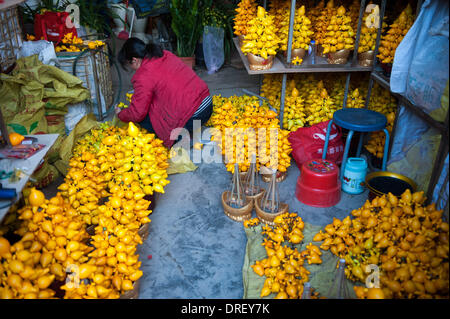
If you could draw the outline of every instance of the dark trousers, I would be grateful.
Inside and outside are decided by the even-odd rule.
[[[192,137],[193,131],[193,121],[196,120],[200,120],[201,122],[201,126],[205,125],[205,124],[210,118],[212,114],[213,108],[213,106],[211,102],[204,110],[197,115],[190,118],[185,125],[184,128],[188,130],[191,137]],[[153,129],[148,113],[146,117],[142,122],[137,123],[141,126],[141,127],[146,129],[149,133],[154,133],[156,134],[154,130]],[[178,140],[176,142],[181,139],[181,135]]]

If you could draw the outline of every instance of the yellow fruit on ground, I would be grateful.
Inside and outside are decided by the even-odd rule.
[[[44,196],[43,192],[40,191],[33,187],[31,190],[31,191],[28,198],[29,202],[33,207],[37,207],[43,204],[45,200],[45,196]]]

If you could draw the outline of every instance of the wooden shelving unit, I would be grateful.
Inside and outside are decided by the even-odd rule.
[[[398,99],[398,105],[403,105],[410,111],[423,120],[429,125],[439,131],[442,137],[439,148],[438,154],[434,161],[433,171],[427,191],[427,198],[430,200],[442,170],[445,159],[449,151],[448,124],[449,120],[448,111],[445,122],[436,121],[419,106],[415,105],[401,95],[394,93],[390,90],[389,79],[378,70],[376,58],[372,67],[362,67],[357,64],[357,54],[363,14],[366,6],[366,0],[361,0],[359,17],[354,49],[353,54],[348,63],[344,65],[332,65],[327,63],[325,59],[316,56],[314,65],[311,62],[310,56],[306,57],[301,66],[290,67],[293,32],[293,24],[295,12],[296,0],[291,0],[290,24],[288,38],[288,55],[286,61],[282,61],[279,56],[275,56],[273,66],[270,70],[258,71],[250,70],[247,59],[240,49],[238,38],[233,39],[242,60],[249,75],[283,74],[282,83],[280,107],[280,123],[283,124],[284,105],[287,77],[288,74],[304,73],[325,73],[336,72],[347,73],[343,104],[346,105],[347,98],[351,74],[358,72],[370,72],[369,86],[367,94],[365,107],[367,108],[370,100],[371,90],[375,81]],[[399,108],[397,106],[395,122],[390,138],[388,158],[392,147],[395,131],[398,120],[398,112]],[[387,0],[381,0],[380,7],[380,21],[383,21]],[[375,57],[378,53],[381,36],[381,27],[378,31],[374,53]],[[416,16],[419,14],[423,0],[417,0]],[[264,7],[266,7],[266,1],[264,1]]]

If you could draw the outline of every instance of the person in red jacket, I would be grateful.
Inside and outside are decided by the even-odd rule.
[[[194,71],[182,62],[179,58],[169,51],[163,50],[155,44],[151,43],[146,45],[142,40],[135,38],[129,38],[124,44],[118,55],[118,60],[124,68],[129,67],[136,71],[131,80],[133,85],[134,91],[129,107],[125,109],[116,108],[116,114],[121,121],[137,123],[150,132],[154,132],[163,141],[165,146],[170,148],[176,140],[171,139],[171,132],[178,128],[185,128],[192,134],[194,120],[200,120],[203,126],[212,114],[212,101],[208,87],[204,81],[198,77]],[[173,138],[178,139],[178,131],[174,131]]]

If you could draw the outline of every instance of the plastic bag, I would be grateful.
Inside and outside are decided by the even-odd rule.
[[[208,74],[212,74],[219,70],[224,63],[224,29],[210,26],[205,26],[203,34],[203,50],[205,63],[208,70]]]
[[[53,43],[45,40],[38,41],[24,41],[17,55],[17,58],[26,57],[37,54],[40,61],[45,64],[54,66],[57,58],[55,52]]]
[[[75,36],[77,36],[77,31],[74,26],[69,28],[66,22],[69,17],[69,13],[64,11],[65,12],[57,12],[47,11],[42,14],[36,14],[34,18],[34,29],[36,38],[39,39],[43,38],[43,39],[59,43],[63,38],[66,34],[71,33]]]
[[[68,105],[68,111],[64,118],[66,134],[69,134],[83,117],[88,114],[88,108],[86,104],[84,103],[78,103],[76,104]]]
[[[449,45],[448,37],[449,31],[449,19],[448,14],[449,6],[448,1],[441,0],[437,1],[426,0],[422,6],[420,13],[413,25],[404,38],[396,50],[390,81],[390,87],[393,92],[402,94],[406,97],[413,103],[422,107],[428,113],[440,107],[440,100],[449,76],[449,63],[448,59]]]
[[[327,128],[329,121],[318,123],[310,127],[299,128],[295,131],[290,133],[288,139],[291,144],[292,150],[292,155],[299,168],[306,161],[316,158],[322,158]],[[326,159],[332,161],[337,164],[341,164],[344,150],[341,129],[333,123],[331,129]]]
[[[171,174],[184,173],[196,170],[197,166],[191,161],[189,154],[187,150],[181,147],[172,147],[170,151],[169,166],[167,169],[167,174]]]

